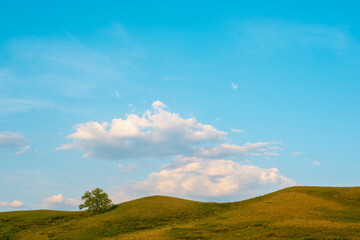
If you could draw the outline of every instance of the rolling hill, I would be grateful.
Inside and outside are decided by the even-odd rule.
[[[112,209],[99,215],[89,215],[84,212],[71,212],[44,210],[5,212],[0,213],[0,239],[360,239],[360,187],[292,187],[259,197],[243,201],[230,203],[206,203],[161,196],[146,197],[117,205]]]

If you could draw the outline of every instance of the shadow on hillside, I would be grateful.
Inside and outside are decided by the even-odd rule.
[[[113,211],[114,210],[119,206],[116,205],[114,205],[108,209],[105,210],[100,212],[99,214],[93,213],[95,212],[84,210],[86,211],[81,211],[80,216],[89,217],[103,214],[109,212]]]
[[[119,207],[117,206],[119,205],[114,205],[108,209],[105,210],[100,213],[101,214],[109,212],[114,210]]]

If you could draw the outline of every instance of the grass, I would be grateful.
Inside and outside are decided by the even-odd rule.
[[[206,203],[161,196],[155,196],[138,199],[120,204],[109,211],[95,216],[80,212],[51,211],[47,210],[7,212],[0,213],[0,239],[161,239],[309,239],[360,239],[360,188],[356,187],[346,188],[318,187],[292,187],[259,197],[239,202],[229,203]]]

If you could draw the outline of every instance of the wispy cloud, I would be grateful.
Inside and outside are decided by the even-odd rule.
[[[242,146],[231,144],[223,144],[212,147],[207,147],[201,148],[200,152],[196,155],[209,158],[224,158],[240,156],[278,156],[280,153],[270,151],[272,150],[272,145],[276,145],[278,143],[266,142],[258,142],[254,143],[247,143]]]
[[[249,48],[251,46],[257,47],[263,50],[266,49],[278,50],[296,46],[303,47],[309,47],[330,48],[336,50],[341,50],[347,48],[353,41],[347,30],[341,27],[336,27],[323,25],[305,24],[283,20],[262,18],[263,19],[255,19],[240,21],[235,24],[235,28],[243,47]]]
[[[122,76],[122,72],[130,67],[132,61],[137,55],[132,53],[137,51],[132,47],[132,43],[127,41],[120,45],[114,45],[111,49],[97,45],[89,44],[89,40],[83,41],[73,36],[63,36],[45,38],[37,37],[27,37],[12,39],[1,47],[2,52],[6,53],[7,59],[6,66],[0,69],[0,78],[1,84],[0,88],[15,88],[25,96],[21,98],[11,100],[13,105],[19,105],[20,110],[31,108],[39,108],[42,102],[38,100],[26,100],[26,93],[30,92],[36,96],[40,96],[44,99],[56,100],[59,96],[72,98],[83,97],[89,98],[94,96],[97,92],[101,91],[105,93],[112,91],[114,86],[123,83]],[[114,24],[108,32],[101,31],[97,32],[107,36],[107,39],[116,39],[120,35],[124,38],[128,38],[121,24]],[[7,104],[0,104],[1,108],[14,109]],[[114,49],[122,50],[122,54],[116,54]]]
[[[0,132],[0,149],[7,149],[14,150],[26,148],[27,141],[25,139],[24,135],[20,133],[8,132]]]
[[[39,170],[26,170],[16,169],[18,170],[10,171],[4,171],[6,170],[0,171],[0,181],[6,182],[10,182],[16,186],[23,187],[30,187],[35,185],[43,187],[48,187],[50,183],[49,178],[45,177],[44,173]]]
[[[231,86],[233,90],[237,90],[238,88],[238,84],[234,83],[232,83]]]
[[[129,172],[133,171],[138,168],[138,165],[136,164],[127,164],[129,165],[118,164],[118,166],[117,166],[120,170],[125,172]]]
[[[31,110],[39,110],[43,108],[51,108],[52,104],[49,103],[41,100],[25,99],[15,98],[8,98],[0,97],[0,114],[3,115],[7,115],[19,113],[23,112],[27,112]]]
[[[103,33],[117,37],[117,38],[125,41],[129,40],[129,36],[126,31],[124,26],[121,22],[118,22],[111,24],[108,28],[104,28],[99,30],[100,33]]]
[[[302,155],[304,153],[302,152],[294,152],[290,153],[290,155]]]
[[[245,130],[233,128],[231,128],[231,132],[238,133],[244,133],[245,131]]]
[[[15,153],[15,155],[19,155],[23,154],[32,147],[29,146],[31,145],[28,145],[26,146],[19,151]]]
[[[320,162],[316,160],[311,163],[315,166],[320,166],[321,164],[321,162]]]

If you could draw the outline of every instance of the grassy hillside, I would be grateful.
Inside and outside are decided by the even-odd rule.
[[[360,239],[360,187],[345,188],[317,187],[292,187],[253,199],[231,203],[203,203],[168,197],[158,196],[148,197],[120,204],[108,212],[95,216],[90,216],[82,212],[47,211],[49,210],[8,212],[0,213],[0,239],[291,239]]]

